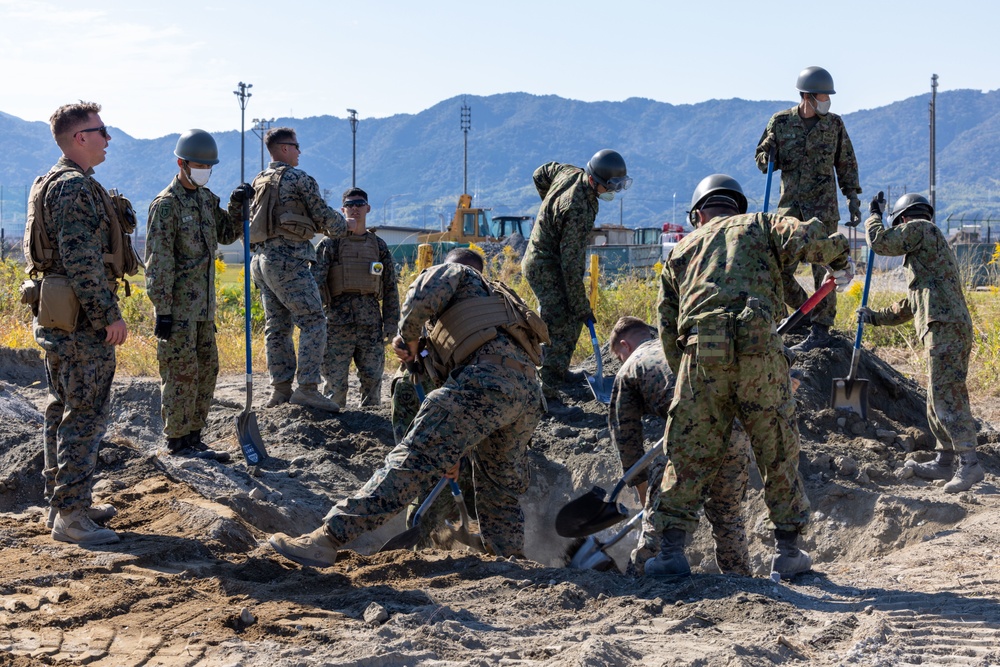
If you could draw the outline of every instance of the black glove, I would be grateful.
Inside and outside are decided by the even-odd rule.
[[[597,322],[596,317],[592,311],[588,309],[588,310],[583,316],[582,320],[585,325],[594,324]]]
[[[871,215],[877,215],[881,217],[885,209],[885,201],[884,192],[879,191],[877,195],[872,198],[869,208]]]
[[[873,311],[867,307],[859,307],[856,311],[859,323],[871,325],[875,325]]]
[[[246,200],[252,198],[253,194],[253,188],[247,183],[243,183],[233,190],[230,196],[230,202],[234,204],[241,204]]]
[[[154,334],[158,339],[165,340],[169,339],[172,332],[173,320],[172,315],[157,315],[154,330]]]

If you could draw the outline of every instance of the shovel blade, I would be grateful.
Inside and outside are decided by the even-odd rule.
[[[258,465],[267,459],[268,455],[260,433],[255,414],[249,410],[236,416],[235,423],[239,444],[244,457],[249,465]]]
[[[421,536],[420,525],[416,525],[398,534],[386,541],[376,553],[381,553],[393,550],[409,550],[414,548],[419,543]]]
[[[606,493],[602,488],[595,486],[591,491],[565,505],[557,514],[555,524],[557,534],[563,537],[586,537],[616,524],[629,517],[622,507],[605,501]]]
[[[600,571],[606,571],[614,566],[614,560],[604,552],[604,545],[594,537],[590,535],[572,557],[569,563],[569,567],[580,569],[590,569]]]
[[[850,411],[859,415],[867,421],[869,379],[834,378],[831,396],[831,408]]]
[[[611,401],[611,391],[613,384],[613,378],[590,376],[586,376],[587,381],[595,400],[608,406]]]

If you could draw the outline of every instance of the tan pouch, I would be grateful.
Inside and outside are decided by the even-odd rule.
[[[43,327],[55,328],[68,332],[75,331],[80,311],[80,304],[69,277],[61,275],[47,275],[42,278],[38,311],[38,324]]]
[[[725,366],[732,365],[735,359],[734,344],[734,338],[732,334],[732,323],[733,315],[729,313],[721,313],[700,319],[697,323],[698,330],[697,337],[697,359],[699,365],[710,366]]]

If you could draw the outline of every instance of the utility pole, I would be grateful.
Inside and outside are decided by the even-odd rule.
[[[265,168],[264,153],[264,141],[266,132],[271,126],[275,122],[275,118],[267,119],[262,119],[255,118],[251,120],[254,124],[252,129],[255,135],[259,137],[260,141],[260,159],[261,165],[260,169],[262,172]]]
[[[463,97],[463,105],[461,109],[461,128],[464,134],[464,182],[463,193],[468,194],[467,164],[468,148],[467,139],[469,130],[471,129],[471,109],[466,103]]]
[[[929,157],[929,185],[930,203],[935,212],[937,210],[936,205],[936,93],[938,85],[938,74],[932,74],[931,81],[932,94],[929,109],[930,136]]]
[[[356,186],[356,137],[358,122],[357,111],[353,109],[347,109],[352,132],[352,188]]]

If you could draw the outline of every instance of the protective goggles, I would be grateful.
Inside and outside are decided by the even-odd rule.
[[[607,190],[614,192],[621,192],[629,189],[633,181],[632,177],[626,176],[621,177],[613,177],[601,183]]]

